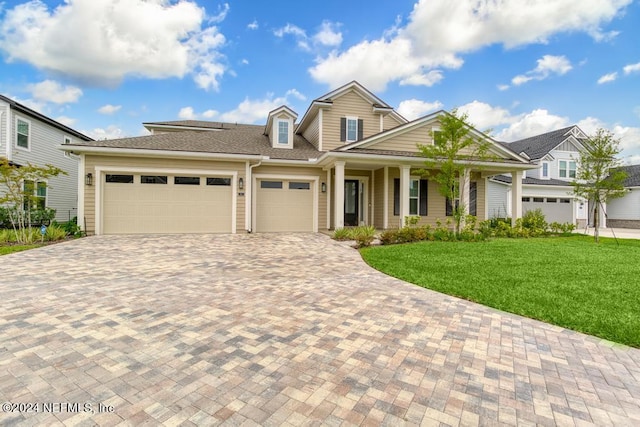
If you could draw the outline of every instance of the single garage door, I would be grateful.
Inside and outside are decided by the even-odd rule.
[[[139,234],[186,233],[232,233],[232,193],[231,178],[222,176],[190,176],[159,174],[106,174],[102,177],[103,193],[103,234]]]
[[[257,180],[256,199],[256,232],[314,232],[313,197],[313,182],[293,179],[287,180],[269,179]]]
[[[554,222],[564,223],[569,222],[573,222],[573,207],[574,205],[572,199],[568,198],[535,197],[523,197],[522,202],[523,212],[526,212],[530,210],[541,209],[545,216],[545,220],[549,223]]]

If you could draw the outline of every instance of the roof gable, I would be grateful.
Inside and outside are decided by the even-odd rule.
[[[420,136],[428,135],[429,138],[432,130],[439,127],[439,117],[450,114],[451,113],[441,110],[440,111],[430,114],[383,132],[356,142],[343,146],[333,151],[348,151],[354,149],[375,149],[378,147],[385,150],[390,150],[395,145],[397,145],[396,151],[406,151],[406,144],[402,142],[403,136],[427,128],[426,133],[421,131]],[[500,143],[485,135],[473,127],[470,128],[472,136],[480,138],[487,138],[491,145],[491,153],[505,159],[514,160],[528,163],[528,159],[522,157]],[[419,138],[419,140],[412,139],[411,144],[412,152],[418,152],[417,144],[421,142],[425,144],[429,143],[430,139],[424,138]]]

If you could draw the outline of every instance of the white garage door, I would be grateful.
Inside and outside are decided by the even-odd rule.
[[[141,233],[150,234],[173,233],[232,233],[232,193],[231,178],[223,176],[191,176],[159,174],[135,174],[119,173],[103,175],[103,200],[102,205],[104,234],[136,234]]]
[[[554,222],[564,223],[569,222],[573,222],[573,203],[571,198],[534,197],[523,197],[523,213],[530,210],[541,209],[545,216],[545,220],[549,223]]]
[[[256,199],[256,232],[314,232],[313,197],[313,182],[293,179],[282,180],[276,179],[257,180]]]

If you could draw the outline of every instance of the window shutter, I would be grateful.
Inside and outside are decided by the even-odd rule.
[[[346,118],[344,117],[340,119],[340,141],[346,141]]]
[[[358,141],[363,139],[363,119],[358,119],[357,124],[358,128],[357,129],[357,139]]]
[[[398,178],[394,178],[394,195],[393,193],[394,201],[394,208],[393,213],[396,217],[397,216],[399,215],[400,205],[400,179]]]
[[[470,182],[469,199],[469,214],[475,216],[477,216],[477,182]]]
[[[427,204],[428,205],[427,201],[428,193],[428,180],[420,180],[420,184],[419,205],[419,216],[428,216]]]
[[[446,216],[453,216],[453,208],[450,200],[447,196],[446,201]]]

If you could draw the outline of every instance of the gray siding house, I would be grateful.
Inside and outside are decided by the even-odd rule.
[[[613,227],[640,229],[640,165],[623,166],[622,169],[626,171],[628,175],[624,185],[627,190],[626,194],[622,198],[610,200],[606,205],[607,219],[608,226]]]
[[[510,143],[502,143],[506,147],[537,164],[538,168],[523,173],[522,182],[522,207],[523,213],[530,210],[541,209],[545,215],[548,222],[570,222],[582,227],[586,225],[588,209],[586,201],[575,197],[571,183],[575,178],[580,154],[585,149],[583,143],[587,136],[576,125]],[[511,216],[511,175],[496,175],[490,179],[488,184],[489,218]]]
[[[48,183],[49,187],[43,195],[45,206],[56,210],[56,221],[66,221],[77,216],[79,158],[59,149],[61,144],[69,144],[93,141],[93,139],[21,104],[0,94],[0,158],[5,158],[17,166],[29,164],[41,166],[48,164],[58,167],[67,173],[50,179]]]

